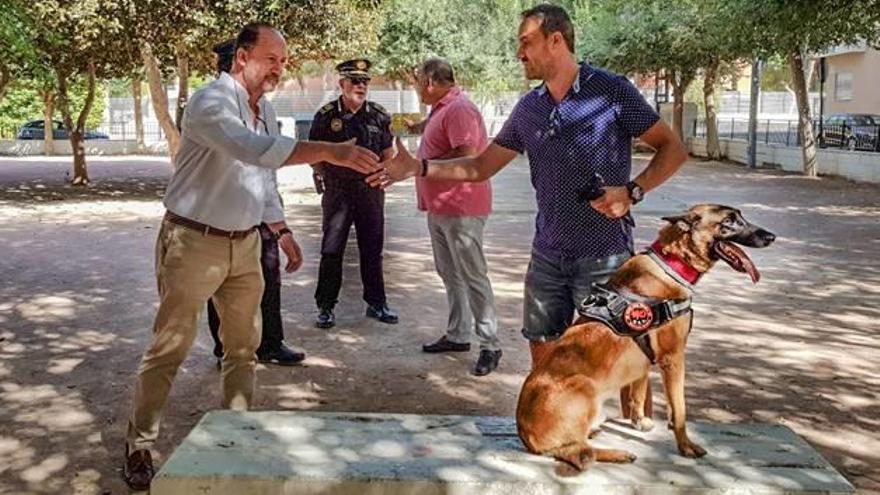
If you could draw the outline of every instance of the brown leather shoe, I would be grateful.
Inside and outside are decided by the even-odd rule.
[[[127,445],[126,448],[126,460],[123,471],[123,478],[127,485],[133,490],[141,491],[148,490],[152,479],[155,474],[150,451],[146,449],[137,450],[129,454]]]

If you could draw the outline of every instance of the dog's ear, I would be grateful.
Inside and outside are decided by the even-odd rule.
[[[699,221],[699,217],[689,212],[679,215],[663,217],[662,219],[676,226],[681,232],[687,232],[691,230],[694,225]]]

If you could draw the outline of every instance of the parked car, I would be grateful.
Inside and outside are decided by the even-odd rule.
[[[838,113],[827,116],[822,123],[822,130],[819,137],[819,144],[824,147],[831,146],[845,148],[851,150],[878,150],[878,139],[880,139],[880,115],[868,114]]]
[[[44,140],[44,120],[35,120],[26,123],[20,128],[16,139],[23,140]],[[64,140],[68,139],[68,134],[61,121],[54,120],[53,123],[53,138],[56,140]],[[86,131],[84,135],[84,139],[110,139],[107,134],[95,131]]]

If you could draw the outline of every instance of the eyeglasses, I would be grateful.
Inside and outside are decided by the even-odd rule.
[[[545,134],[546,137],[553,137],[561,133],[562,123],[561,113],[559,111],[559,107],[555,106],[551,112],[549,116],[549,127]]]
[[[349,78],[348,80],[354,85],[358,85],[362,84],[365,85],[369,85],[371,78]]]

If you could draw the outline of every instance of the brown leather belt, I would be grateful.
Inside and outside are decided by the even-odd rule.
[[[253,233],[256,227],[252,227],[246,230],[230,231],[219,229],[207,225],[175,214],[170,211],[166,211],[164,219],[170,223],[194,230],[206,235],[210,235],[232,239],[242,239]]]

